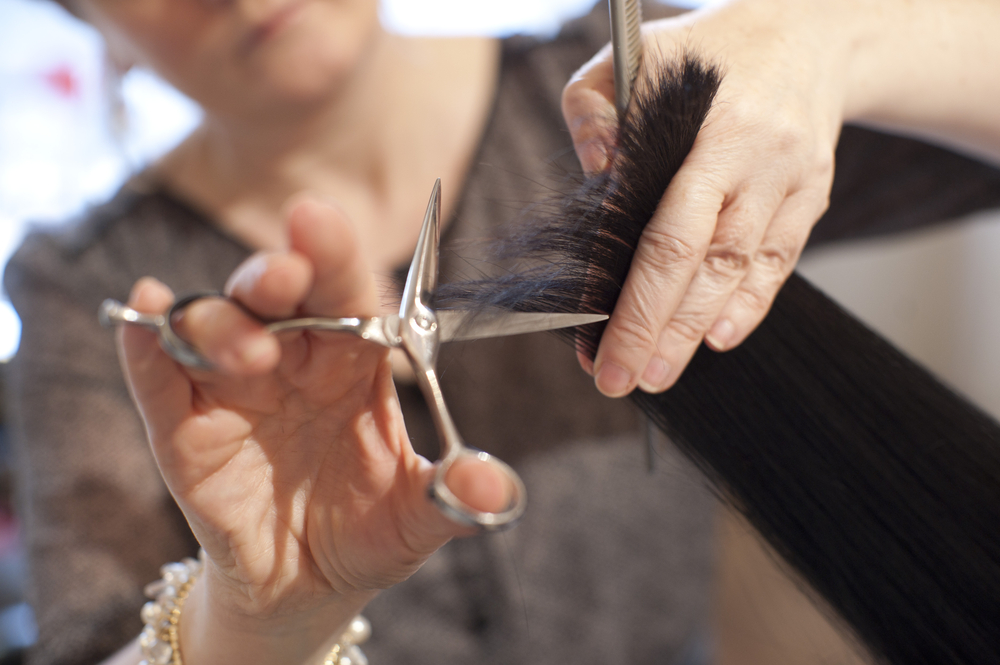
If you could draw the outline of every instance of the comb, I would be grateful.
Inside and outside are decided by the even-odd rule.
[[[640,34],[640,27],[642,20],[641,0],[609,0],[611,25],[616,107],[620,118],[624,118],[630,101],[632,84],[635,79],[640,64],[642,52]]]

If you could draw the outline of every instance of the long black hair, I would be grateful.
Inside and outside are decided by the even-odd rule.
[[[777,297],[768,317],[739,348],[722,354],[702,346],[675,387],[658,396],[637,391],[630,397],[704,472],[721,494],[831,606],[879,660],[899,664],[1000,663],[1000,425],[937,380],[797,275],[792,275]],[[658,70],[638,91],[619,131],[618,150],[610,172],[585,180],[576,190],[550,205],[532,208],[529,223],[497,245],[498,258],[513,262],[510,273],[494,278],[443,286],[438,303],[519,310],[612,312],[643,229],[690,148],[709,111],[721,77],[716,69],[688,56]],[[593,358],[604,329],[600,324],[573,331],[566,338]]]

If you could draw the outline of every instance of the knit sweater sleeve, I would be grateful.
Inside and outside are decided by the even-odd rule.
[[[126,298],[133,277],[121,255],[128,249],[110,241],[81,245],[73,234],[32,234],[6,267],[5,286],[22,321],[23,331],[19,351],[7,370],[9,428],[17,467],[17,497],[30,562],[29,599],[35,611],[40,635],[29,663],[63,664],[99,662],[139,633],[142,585],[156,578],[159,564],[193,553],[195,546],[181,515],[161,479],[147,445],[144,430],[129,397],[117,359],[113,331],[101,329],[95,313],[103,297]]]

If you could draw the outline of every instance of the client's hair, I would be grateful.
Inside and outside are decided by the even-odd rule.
[[[878,659],[897,664],[1000,663],[1000,427],[795,274],[779,294],[767,319],[738,349],[720,354],[702,346],[677,384],[664,394],[633,393],[632,400],[704,471],[721,493],[835,610]],[[665,68],[639,89],[621,129],[612,171],[585,181],[576,191],[552,205],[529,212],[531,222],[499,244],[497,254],[516,263],[505,276],[443,286],[438,296],[440,304],[545,311],[612,312],[644,226],[692,145],[721,80],[716,70],[688,56]],[[604,324],[581,328],[567,338],[593,358]]]

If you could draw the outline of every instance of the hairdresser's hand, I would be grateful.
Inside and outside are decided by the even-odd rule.
[[[686,49],[723,67],[724,79],[714,106],[685,163],[666,192],[641,241],[618,305],[605,333],[593,367],[583,360],[585,368],[595,373],[597,386],[605,395],[622,396],[636,387],[658,393],[674,384],[703,339],[715,350],[729,350],[741,343],[762,320],[780,287],[792,271],[814,223],[826,208],[833,176],[833,156],[844,109],[843,87],[847,40],[830,17],[826,4],[796,0],[737,1],[723,7],[644,25],[645,66],[676,58]],[[563,94],[563,110],[585,172],[606,170],[614,153],[615,117],[612,66],[608,46],[574,76]]]
[[[434,467],[412,451],[399,408],[386,349],[345,334],[284,333],[276,338],[234,305],[219,300],[198,302],[187,310],[179,324],[182,333],[222,369],[214,373],[183,368],[164,354],[149,331],[125,326],[121,332],[121,350],[131,389],[144,419],[163,477],[209,557],[205,579],[196,584],[180,623],[186,663],[214,662],[300,662],[366,604],[375,592],[405,579],[448,539],[468,532],[444,517],[426,497]],[[345,316],[380,313],[373,280],[361,257],[352,227],[337,209],[307,201],[293,208],[288,218],[290,250],[253,256],[233,274],[226,290],[261,318],[301,315]],[[174,299],[169,289],[148,277],[135,285],[130,304],[142,312],[163,312]],[[475,496],[456,490],[464,500],[484,510],[496,510],[507,498]],[[493,472],[474,463],[459,472],[476,483]]]

